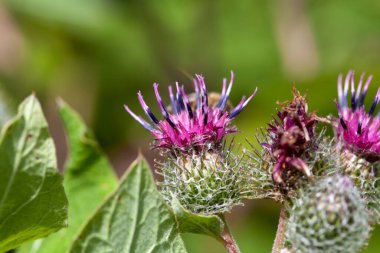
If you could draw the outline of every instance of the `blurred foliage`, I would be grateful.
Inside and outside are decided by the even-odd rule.
[[[123,111],[123,104],[128,103],[132,109],[142,114],[135,94],[141,89],[148,101],[153,101],[153,82],[160,82],[160,90],[177,80],[183,82],[189,91],[191,87],[190,76],[196,73],[204,73],[210,90],[220,91],[223,76],[228,76],[231,69],[237,74],[231,100],[235,104],[243,94],[248,94],[258,85],[260,93],[236,121],[243,134],[237,135],[237,141],[245,142],[244,137],[252,140],[256,128],[265,125],[275,111],[276,101],[283,101],[291,98],[290,88],[294,82],[302,92],[307,92],[311,110],[316,110],[321,115],[335,113],[336,79],[338,74],[352,68],[359,72],[364,71],[374,74],[374,84],[380,79],[380,54],[375,53],[380,49],[380,2],[369,0],[358,1],[352,0],[315,1],[310,0],[256,1],[243,0],[233,4],[229,1],[175,1],[67,0],[37,0],[32,1],[4,0],[0,4],[0,82],[4,91],[12,101],[19,101],[34,90],[41,99],[50,120],[54,119],[52,108],[56,97],[60,96],[80,112],[93,128],[102,146],[112,153],[111,160],[115,163],[122,159],[122,164],[116,167],[124,169],[139,147],[148,150],[149,135]],[[255,202],[236,222],[237,240],[241,243],[243,252],[250,252],[250,245],[255,245],[255,252],[268,252],[274,236],[276,220],[272,205],[262,206],[261,202]],[[202,245],[209,239],[189,236],[190,252],[203,252]],[[378,252],[380,244],[377,230],[367,252]],[[159,111],[155,102],[151,102],[154,112]],[[371,95],[376,90],[372,86]]]

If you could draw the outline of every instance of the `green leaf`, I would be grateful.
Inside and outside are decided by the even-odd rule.
[[[54,144],[49,132],[48,126],[39,103],[33,95],[25,100],[20,106],[16,117],[6,125],[2,131],[0,139],[0,168],[1,172],[0,183],[0,253],[15,248],[24,242],[44,237],[62,228],[67,226],[67,201],[62,184],[62,179],[57,169],[55,150]]]
[[[20,253],[63,253],[67,252],[73,240],[87,220],[95,211],[105,198],[109,194],[117,188],[117,180],[114,174],[113,170],[106,157],[78,114],[62,101],[59,101],[59,113],[62,120],[68,137],[69,155],[65,170],[64,184],[69,202],[69,227],[45,239],[36,241],[32,243],[22,246],[19,250]]]
[[[182,207],[178,200],[174,199],[171,204],[174,213],[178,223],[179,227],[181,233],[189,233],[202,234],[210,236],[222,242],[223,241],[222,234],[224,230],[225,225],[222,219],[215,215],[205,215],[195,214],[188,211]]]
[[[145,160],[140,156],[131,166],[121,181],[118,189],[111,195],[90,220],[76,240],[73,245],[70,252],[75,253],[80,252],[103,253],[107,252],[112,253],[141,252],[160,252],[164,253],[171,252],[186,252],[182,239],[179,234],[176,222],[173,214],[168,207],[157,190],[149,166]]]

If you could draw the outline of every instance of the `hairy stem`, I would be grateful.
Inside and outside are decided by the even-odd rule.
[[[283,247],[284,247],[285,239],[285,233],[287,220],[287,216],[286,211],[284,207],[282,207],[280,213],[279,221],[275,239],[272,249],[272,253],[280,253]]]
[[[224,229],[221,236],[223,238],[221,238],[225,247],[228,251],[230,253],[239,253],[241,252],[229,229],[227,222],[225,218],[224,214],[220,214],[219,216],[222,220],[224,224]]]

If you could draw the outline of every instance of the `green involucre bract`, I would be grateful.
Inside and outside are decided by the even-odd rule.
[[[209,214],[223,213],[229,211],[233,206],[241,204],[241,200],[247,197],[250,193],[249,183],[252,177],[250,173],[250,168],[244,166],[242,162],[243,156],[236,156],[229,150],[224,150],[216,153],[209,150],[200,154],[184,155],[179,153],[174,156],[164,156],[163,162],[155,162],[158,169],[158,173],[163,176],[163,180],[159,184],[164,198],[170,203],[173,199],[177,199],[184,208],[194,213]]]
[[[344,150],[340,157],[338,161],[344,173],[350,177],[353,181],[356,186],[360,191],[362,198],[365,200],[370,217],[371,223],[380,223],[380,181],[379,177],[376,173],[376,171],[380,165],[379,162],[375,163],[371,163],[363,158],[361,158],[347,150]]]

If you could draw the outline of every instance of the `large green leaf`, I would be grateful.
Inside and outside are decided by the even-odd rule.
[[[74,243],[71,249],[71,253],[83,252],[94,253],[121,253],[134,252],[138,253],[149,252],[163,253],[174,252],[178,253],[186,251],[178,230],[174,216],[166,204],[157,190],[148,163],[142,158],[139,159],[133,163],[121,181],[119,188],[111,195],[90,220]]]
[[[99,146],[81,119],[79,115],[63,102],[59,101],[59,112],[63,122],[68,137],[69,155],[65,170],[64,184],[69,202],[69,227],[45,239],[36,241],[30,244],[22,246],[18,251],[22,253],[63,253],[67,252],[70,245],[76,235],[92,213],[94,213],[96,209],[109,193],[116,189],[117,185],[117,181],[112,168]]]
[[[62,228],[67,226],[67,201],[62,184],[62,179],[57,170],[54,142],[50,136],[48,126],[40,106],[36,98],[32,95],[20,105],[17,116],[5,126],[1,134],[0,147],[0,253],[16,247],[24,242],[44,237]]]
[[[219,217],[215,215],[207,215],[195,214],[188,211],[182,207],[178,200],[174,199],[171,204],[172,209],[174,213],[179,226],[180,232],[183,233],[189,233],[202,234],[207,235],[213,237],[219,241],[223,242],[222,234],[225,228],[225,224],[223,220]]]

